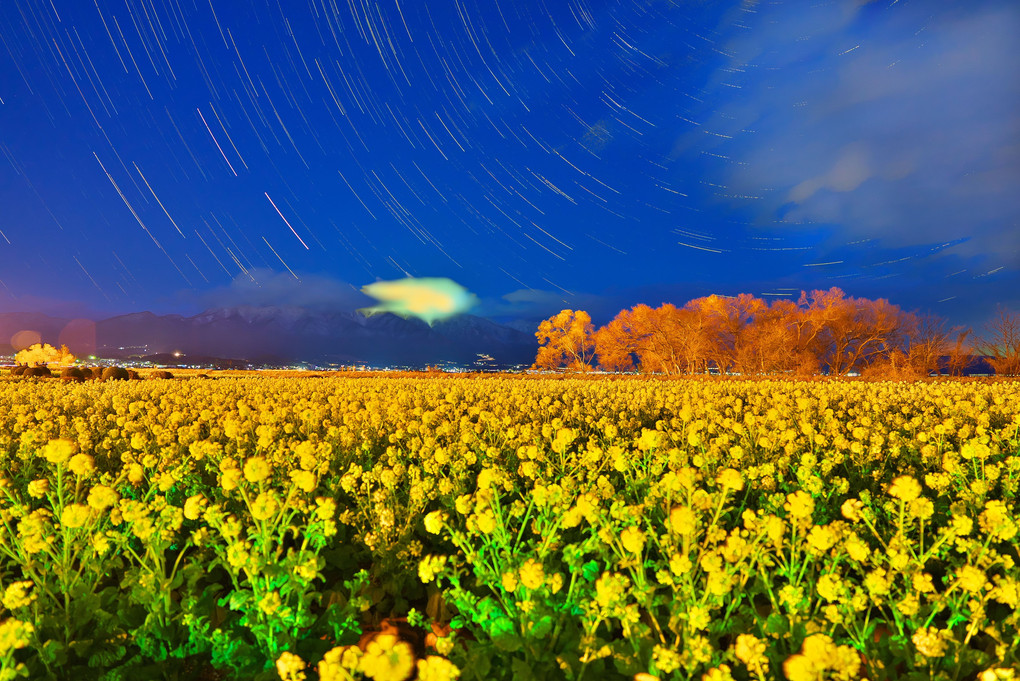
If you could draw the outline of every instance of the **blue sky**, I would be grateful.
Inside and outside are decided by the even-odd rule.
[[[351,309],[365,305],[361,286],[407,276],[452,278],[479,297],[477,312],[502,320],[538,320],[565,307],[590,310],[598,322],[635,303],[682,302],[712,293],[782,297],[829,286],[945,316],[953,323],[980,325],[1000,305],[1020,307],[1020,5],[1007,0],[939,1],[722,2],[497,0],[252,2],[247,9],[219,0],[97,2],[18,0],[0,8],[0,311],[35,309],[76,317],[143,310],[189,314],[218,305],[269,304]]]

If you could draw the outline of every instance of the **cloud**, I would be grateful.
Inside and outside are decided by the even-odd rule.
[[[7,291],[0,291],[0,313],[36,312],[58,317],[70,318],[83,317],[98,319],[122,311],[118,309],[113,311],[100,309],[89,303],[79,300],[71,300],[43,295],[26,294],[22,295],[14,295]]]
[[[968,238],[957,251],[969,255],[987,254],[1002,264],[1020,266],[1020,84],[1015,75],[1020,67],[1020,4],[1002,1],[866,4],[847,0],[810,7],[794,2],[759,7],[753,27],[723,47],[732,58],[708,86],[718,91],[728,82],[736,93],[707,118],[703,128],[720,136],[702,136],[701,145],[715,144],[715,151],[738,161],[717,170],[732,196],[765,196],[749,205],[763,224],[776,222],[836,225],[837,238],[877,238],[892,247]],[[691,147],[695,136],[684,136],[677,148]]]
[[[416,317],[430,324],[437,320],[449,318],[468,311],[477,303],[477,297],[462,286],[447,278],[408,278],[391,281],[380,281],[364,286],[361,290],[366,294],[379,300],[382,304],[358,310],[367,316],[388,312],[404,317]]]
[[[274,271],[270,269],[251,269],[248,274],[241,273],[232,280],[229,285],[198,293],[185,291],[180,297],[206,308],[249,306],[264,307],[302,307],[316,310],[353,311],[371,301],[353,285],[343,280],[323,275],[303,275],[299,280],[289,273]]]
[[[480,315],[502,320],[515,320],[534,324],[553,315],[564,309],[585,310],[595,318],[607,315],[611,318],[620,308],[621,301],[612,296],[583,293],[567,293],[555,290],[529,289],[514,290],[501,296],[482,299],[477,310]]]

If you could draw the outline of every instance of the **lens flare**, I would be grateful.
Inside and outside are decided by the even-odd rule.
[[[381,304],[359,310],[365,316],[389,312],[405,318],[416,317],[431,325],[434,321],[448,318],[467,311],[477,303],[476,296],[457,283],[447,278],[407,278],[399,280],[374,282],[362,288],[362,292],[377,299]]]

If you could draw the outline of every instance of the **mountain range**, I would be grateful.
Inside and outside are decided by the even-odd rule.
[[[35,341],[66,346],[78,356],[96,355],[109,358],[163,354],[241,359],[260,364],[288,364],[298,362],[317,364],[423,367],[427,365],[485,366],[489,368],[505,368],[533,362],[538,347],[533,334],[472,315],[462,315],[430,325],[416,319],[406,319],[387,313],[366,317],[357,312],[308,310],[302,307],[236,307],[212,309],[190,317],[139,312],[98,320],[59,318],[37,313],[0,313],[0,353],[8,354]]]

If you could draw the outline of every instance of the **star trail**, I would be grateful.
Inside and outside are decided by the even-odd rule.
[[[908,309],[929,310],[961,323],[980,323],[999,303],[1020,308],[1020,84],[1020,8],[1006,0],[947,1],[693,2],[666,0],[253,0],[9,0],[0,9],[0,311],[193,312],[242,300],[257,304],[311,299],[310,287],[337,292],[335,305],[356,307],[362,286],[411,276],[449,278],[477,297],[476,313],[504,320],[537,320],[566,307],[588,309],[599,322],[635,303],[683,302],[710,293],[797,297],[802,289],[840,287],[853,295],[888,298]]]

